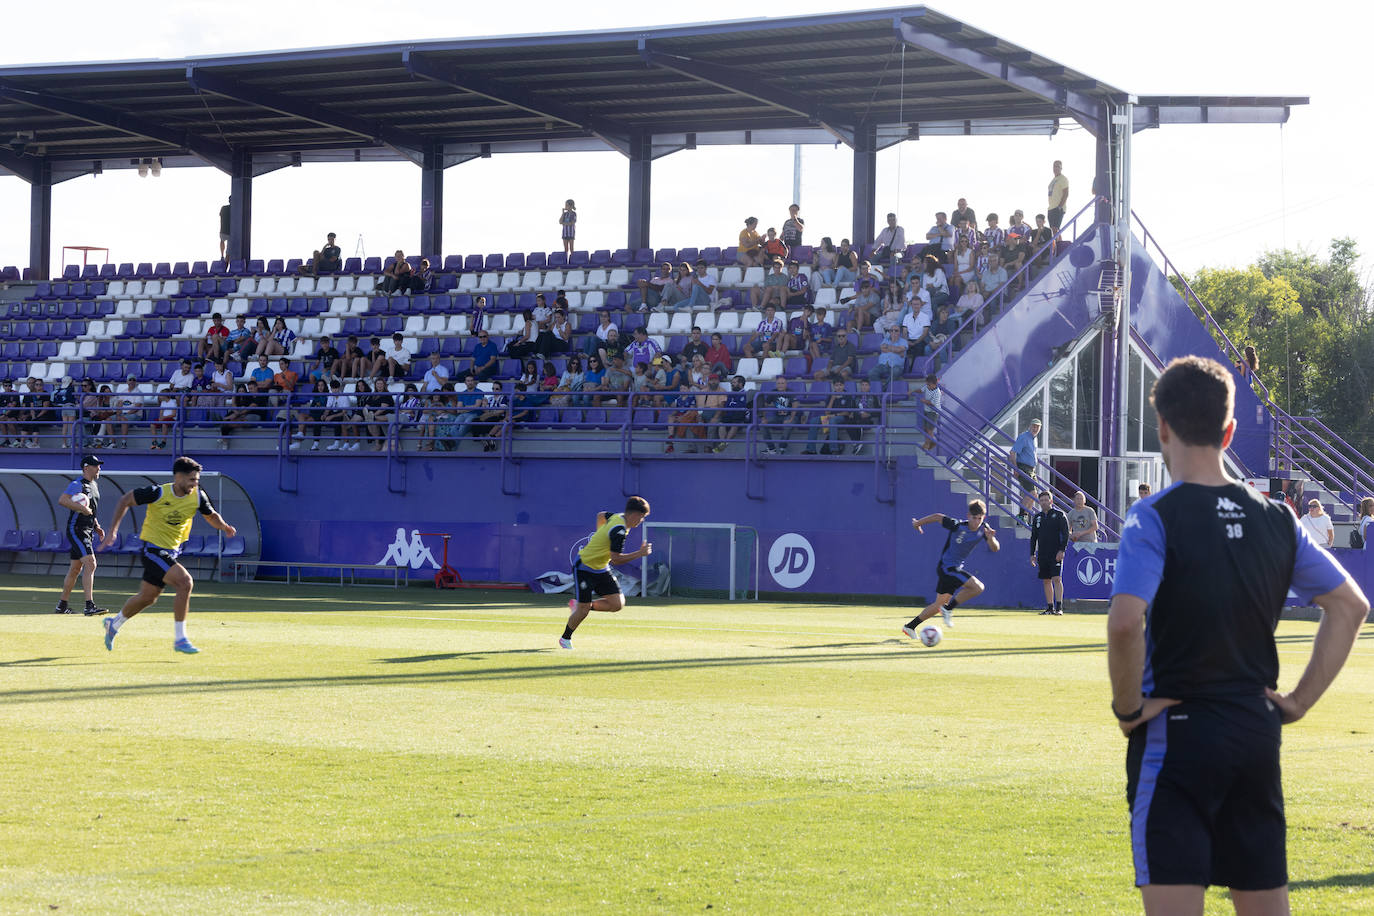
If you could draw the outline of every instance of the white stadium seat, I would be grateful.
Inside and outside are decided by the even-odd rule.
[[[355,278],[351,276],[340,276],[335,278],[334,292],[337,294],[347,294],[354,291],[356,282]]]
[[[322,320],[318,317],[308,317],[303,320],[301,324],[301,328],[299,332],[300,336],[310,338],[318,338],[322,332]]]
[[[722,287],[731,288],[735,288],[741,286],[743,282],[742,273],[742,269],[737,266],[723,268],[718,285]]]
[[[367,294],[376,288],[376,278],[370,275],[357,278],[354,289],[354,292],[361,294]]]
[[[630,284],[630,275],[628,269],[624,268],[614,268],[609,274],[607,285],[612,288],[618,288]]]

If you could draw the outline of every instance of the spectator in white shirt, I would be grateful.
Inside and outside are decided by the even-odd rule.
[[[871,259],[875,262],[883,261],[895,263],[905,252],[906,244],[904,230],[897,222],[896,213],[887,213],[887,227],[879,232],[874,241],[874,248]]]
[[[442,365],[440,352],[436,349],[429,354],[429,367],[426,371],[423,378],[425,393],[439,392],[450,379],[450,371]]]
[[[1322,547],[1329,548],[1334,547],[1334,526],[1330,516],[1325,513],[1322,505],[1318,499],[1311,499],[1308,504],[1308,513],[1301,517],[1302,524],[1314,541]]]
[[[402,333],[396,331],[392,336],[391,345],[384,350],[389,378],[393,380],[403,377],[407,374],[411,360],[410,352],[404,345],[404,337]]]
[[[194,377],[190,360],[182,360],[178,369],[173,372],[169,380],[168,385],[173,391],[185,391],[189,390]]]

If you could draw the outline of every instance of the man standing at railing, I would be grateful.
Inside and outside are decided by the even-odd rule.
[[[1069,188],[1069,181],[1066,176],[1062,174],[1062,162],[1057,160],[1052,163],[1053,178],[1048,187],[1048,207],[1047,211],[1049,226],[1054,233],[1059,232],[1066,210]]]
[[[922,446],[927,451],[934,449],[940,411],[942,404],[942,394],[936,374],[930,373],[925,378],[925,386],[917,393],[921,404],[921,418],[922,430],[925,436],[925,441]]]
[[[1027,428],[1016,438],[1010,453],[1010,459],[1015,468],[1017,480],[1023,490],[1022,499],[1036,490],[1035,469],[1038,461],[1037,450],[1037,439],[1042,426],[1040,418],[1031,420]],[[1023,505],[1018,514],[1018,519],[1025,521],[1027,517],[1027,512]]]
[[[1067,513],[1070,532],[1070,540],[1075,543],[1090,542],[1096,542],[1099,538],[1099,528],[1098,521],[1095,511],[1086,505],[1086,497],[1084,492],[1080,490],[1074,494],[1074,508]]]

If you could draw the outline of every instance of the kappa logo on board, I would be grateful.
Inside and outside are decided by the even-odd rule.
[[[397,528],[395,539],[382,559],[378,561],[378,565],[408,566],[412,569],[419,570],[427,561],[431,568],[438,569],[439,565],[430,550],[423,542],[417,528],[411,531],[409,541],[404,528]]]

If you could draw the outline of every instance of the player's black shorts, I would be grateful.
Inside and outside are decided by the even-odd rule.
[[[579,564],[574,569],[576,600],[580,603],[590,603],[597,597],[621,594],[621,590],[618,582],[609,570],[593,570]]]
[[[94,527],[86,527],[69,524],[67,531],[68,539],[70,543],[70,559],[79,560],[86,555],[95,555],[94,536]]]
[[[936,588],[937,594],[952,594],[956,592],[972,577],[971,573],[959,568],[950,569],[937,564],[937,584]]]
[[[1280,712],[1265,697],[1188,701],[1170,708],[1130,734],[1127,757],[1127,797],[1131,813],[1131,837],[1137,886],[1152,884],[1220,885],[1240,890],[1266,890],[1286,885],[1285,822],[1279,760],[1281,733]]]
[[[146,582],[160,588],[165,587],[164,575],[174,565],[178,564],[179,550],[170,550],[144,541],[142,545],[141,554],[144,569],[142,579]]]
[[[1062,561],[1056,559],[1057,551],[1048,555],[1037,555],[1038,578],[1043,580],[1050,579],[1062,575]]]

